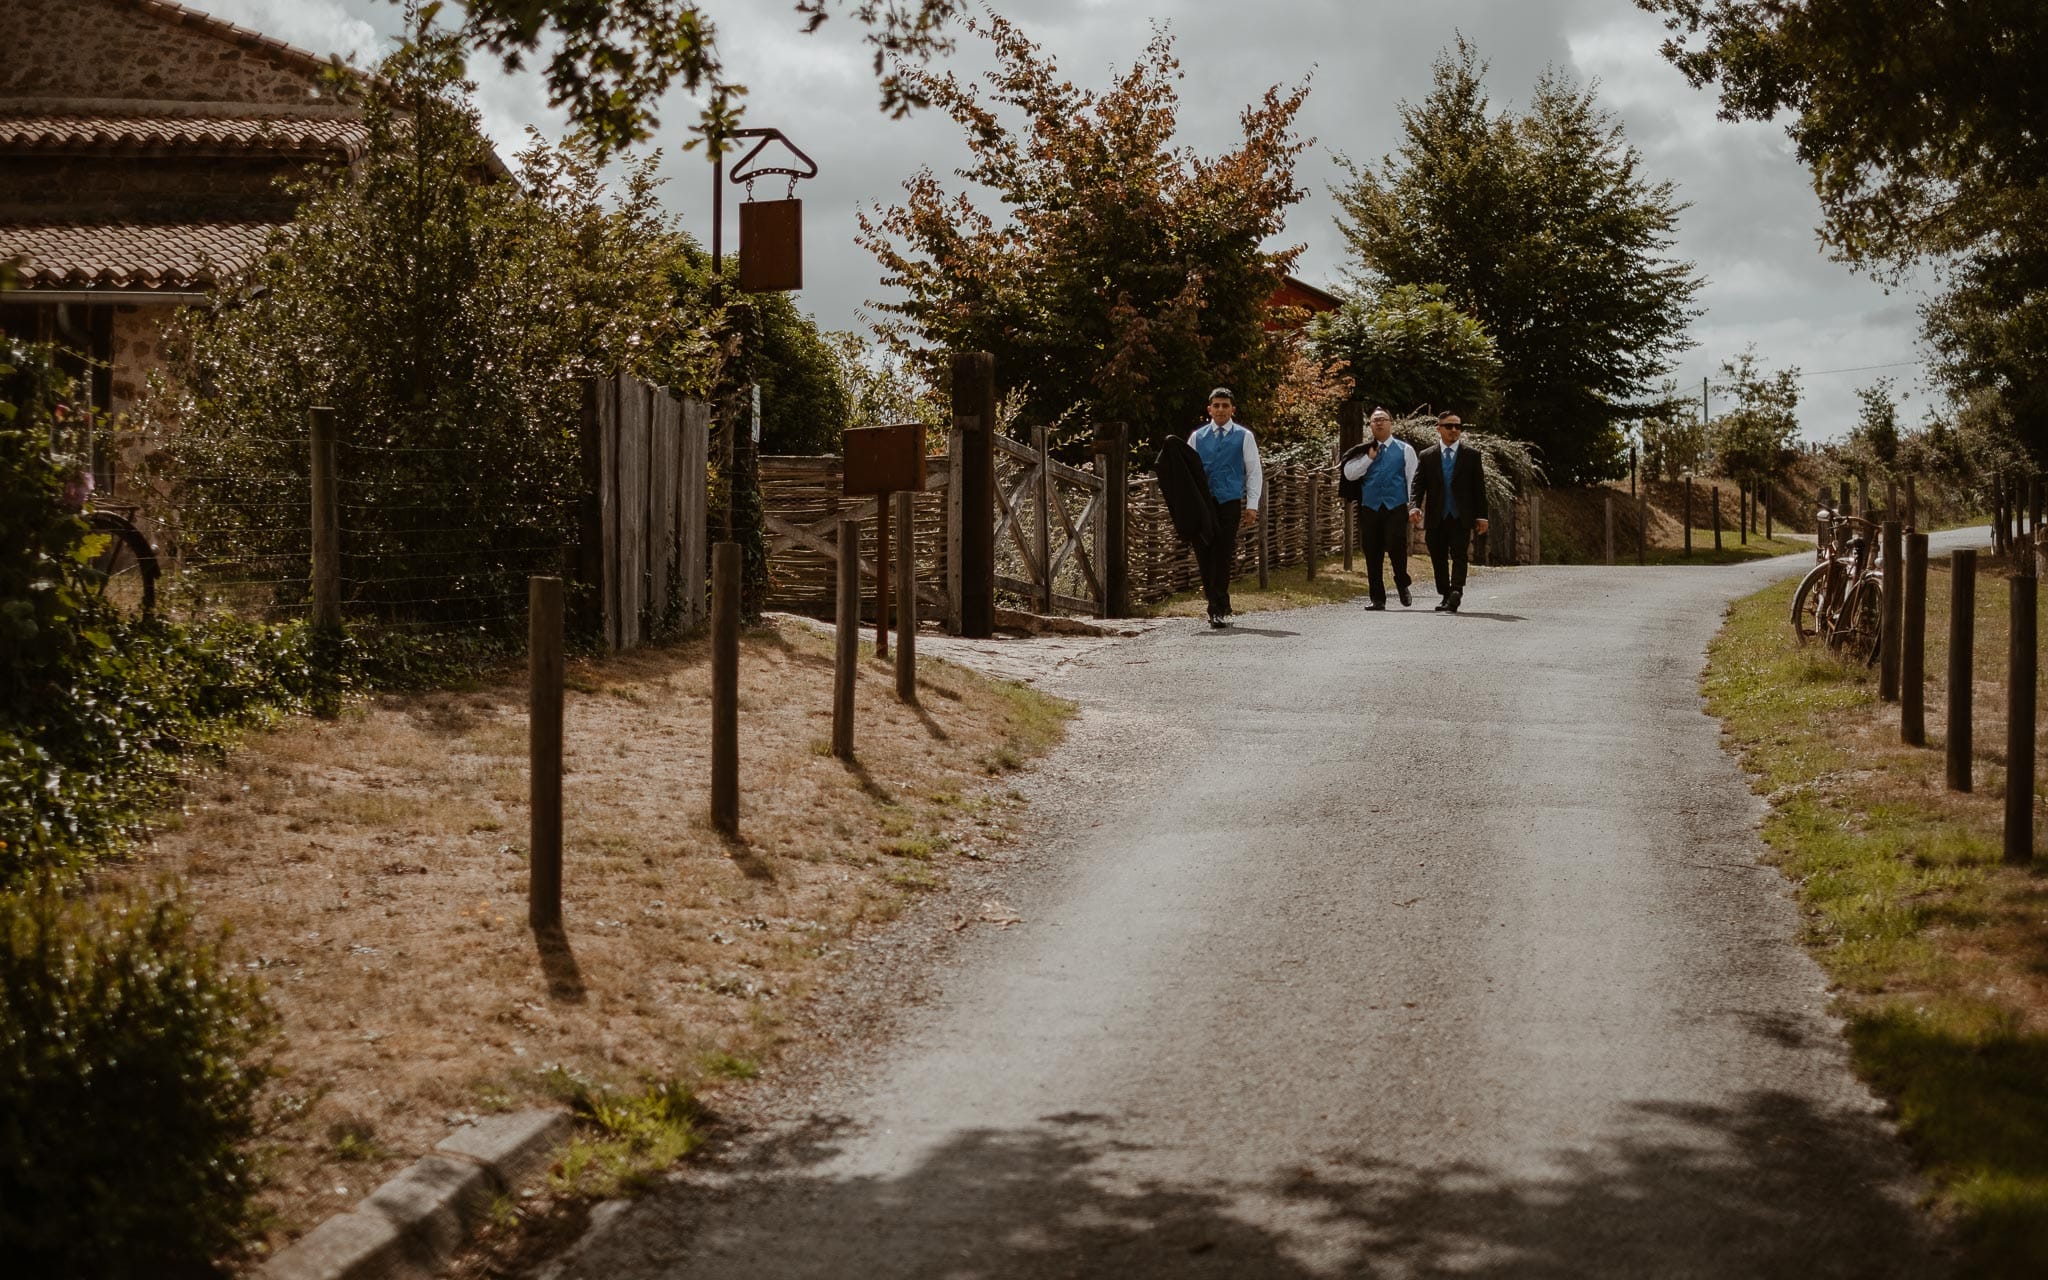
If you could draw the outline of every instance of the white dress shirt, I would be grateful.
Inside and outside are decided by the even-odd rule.
[[[1403,503],[1411,503],[1415,476],[1419,466],[1419,455],[1415,449],[1397,437],[1390,436],[1382,448],[1400,450],[1404,456],[1405,473]],[[1344,479],[1352,481],[1361,480],[1375,458],[1362,453],[1343,464],[1342,472]],[[1365,444],[1370,445],[1374,442],[1369,437]]]

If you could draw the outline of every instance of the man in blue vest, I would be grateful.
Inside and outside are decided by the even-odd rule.
[[[1239,529],[1256,523],[1263,481],[1260,457],[1252,432],[1234,421],[1234,396],[1228,387],[1217,387],[1210,394],[1207,407],[1210,421],[1195,430],[1187,441],[1200,457],[1212,496],[1218,506],[1218,535],[1205,547],[1196,547],[1211,627],[1226,627],[1232,611],[1229,593]]]
[[[1439,599],[1437,611],[1456,613],[1460,607],[1467,574],[1469,544],[1473,536],[1488,532],[1487,503],[1482,456],[1475,450],[1461,445],[1462,419],[1454,412],[1440,414],[1437,426],[1441,444],[1425,448],[1419,456],[1411,505],[1419,509],[1413,519],[1425,527],[1425,544],[1431,556]]]
[[[1392,416],[1382,408],[1376,408],[1370,418],[1371,438],[1345,455],[1340,469],[1346,489],[1356,493],[1361,543],[1366,560],[1371,610],[1387,608],[1383,560],[1390,560],[1397,594],[1404,607],[1412,606],[1408,557],[1411,509],[1410,497],[1419,457],[1413,448],[1392,435]]]

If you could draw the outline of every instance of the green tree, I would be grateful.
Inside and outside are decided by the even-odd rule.
[[[1893,379],[1879,377],[1872,385],[1856,390],[1860,406],[1858,423],[1851,429],[1848,443],[1851,454],[1865,467],[1885,477],[1896,478],[1900,476],[1900,456],[1903,441],[1898,419],[1898,402],[1893,389]]]
[[[708,6],[681,0],[464,0],[462,34],[468,41],[499,56],[507,70],[519,70],[528,58],[545,52],[550,105],[566,107],[570,120],[604,152],[648,139],[660,123],[652,105],[674,86],[705,101],[698,127],[699,136],[714,139],[739,124],[744,86],[728,78],[719,53],[716,26]],[[880,84],[883,110],[898,117],[925,103],[917,81],[904,67],[952,48],[945,28],[964,5],[957,0],[793,0],[803,32],[817,31],[835,7],[848,11],[862,28]],[[441,7],[437,1],[421,10],[429,22]]]
[[[1498,344],[1501,430],[1537,445],[1553,478],[1571,483],[1619,474],[1624,454],[1619,424],[1649,411],[1648,397],[1689,342],[1685,335],[1702,282],[1692,265],[1670,256],[1680,205],[1669,182],[1650,182],[1616,119],[1597,105],[1595,94],[1553,71],[1539,80],[1526,114],[1493,113],[1483,88],[1484,65],[1463,37],[1435,62],[1433,89],[1421,104],[1402,104],[1402,145],[1373,167],[1341,160],[1350,180],[1338,189],[1339,226],[1368,286],[1441,285],[1447,301],[1478,319]]]
[[[261,570],[284,578],[277,604],[301,603],[308,530],[303,520],[280,527],[270,514],[304,503],[307,464],[301,429],[307,405],[335,406],[351,556],[347,589],[358,613],[487,622],[517,613],[526,578],[571,537],[578,490],[578,377],[623,371],[679,378],[676,366],[710,358],[676,309],[666,272],[679,246],[655,202],[651,163],[630,167],[618,193],[605,191],[589,148],[534,143],[520,156],[521,182],[497,180],[454,37],[424,28],[385,63],[367,92],[367,152],[348,174],[308,187],[301,213],[212,308],[188,313],[168,344],[177,378],[161,384],[152,416],[171,425],[157,471],[172,488],[169,528],[188,563],[262,557]]]
[[[2000,235],[1963,258],[1949,274],[1950,289],[1922,309],[1923,333],[1936,356],[1932,368],[1938,382],[1957,402],[1993,397],[2003,406],[2003,412],[1980,420],[2005,423],[2010,446],[2036,468],[2048,468],[2048,247],[2048,216],[2031,222],[2025,231]]]
[[[2048,96],[2039,91],[2041,68],[2048,65],[2048,29],[2039,0],[1635,0],[1640,8],[1663,15],[1672,35],[1662,50],[1695,86],[1717,86],[1724,119],[1784,120],[1800,160],[1811,170],[1822,210],[1824,239],[1852,263],[1895,266],[1980,245],[2048,203]]]
[[[1311,347],[1321,359],[1340,365],[1350,374],[1358,398],[1404,417],[1422,407],[1456,411],[1476,422],[1493,417],[1495,388],[1502,369],[1497,348],[1483,324],[1448,301],[1446,286],[1401,284],[1369,296],[1347,298],[1339,309],[1316,316],[1309,327]]]
[[[1675,482],[1688,473],[1702,470],[1710,454],[1711,438],[1709,425],[1678,398],[1676,384],[1666,381],[1663,391],[1666,406],[1642,419],[1636,426],[1644,471],[1652,480],[1660,475]]]
[[[1266,249],[1300,195],[1293,169],[1303,144],[1291,130],[1308,88],[1270,89],[1241,115],[1242,143],[1224,156],[1204,157],[1175,146],[1181,72],[1165,33],[1105,92],[1079,90],[1012,22],[995,15],[968,28],[989,42],[996,64],[979,86],[954,76],[918,73],[911,82],[964,129],[973,160],[960,174],[1005,206],[1000,219],[946,190],[928,169],[908,181],[906,203],[862,216],[860,238],[903,297],[878,307],[907,321],[907,330],[882,331],[939,383],[945,351],[993,351],[1000,387],[1024,390],[1028,418],[1064,425],[1057,438],[1070,452],[1089,422],[1126,421],[1138,441],[1193,424],[1212,385],[1230,384],[1253,427],[1261,421],[1286,364],[1286,341],[1266,329],[1267,303],[1300,248]],[[1004,109],[1023,117],[1013,128]]]
[[[1721,392],[1733,395],[1737,407],[1713,422],[1711,430],[1717,464],[1724,475],[1752,484],[1775,477],[1786,463],[1799,429],[1797,415],[1799,370],[1795,367],[1771,373],[1766,371],[1752,349],[1721,365]]]

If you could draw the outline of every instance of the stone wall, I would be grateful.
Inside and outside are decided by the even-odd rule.
[[[132,99],[302,104],[317,97],[318,69],[250,33],[236,34],[214,24],[137,0],[8,0],[0,9],[0,42],[7,50],[0,62],[0,98]]]

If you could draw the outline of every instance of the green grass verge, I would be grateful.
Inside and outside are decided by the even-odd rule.
[[[1833,979],[1857,1070],[1895,1107],[1898,1125],[1933,1187],[1934,1209],[1953,1226],[1964,1257],[1958,1273],[1979,1276],[2048,1275],[2048,877],[2000,863],[2003,727],[1989,720],[2002,706],[2008,599],[1999,570],[1979,581],[1976,792],[1962,796],[1945,790],[1939,736],[1944,708],[1938,680],[1930,681],[1928,719],[1934,750],[1899,745],[1896,710],[1877,701],[1874,673],[1794,645],[1786,620],[1793,583],[1781,583],[1737,603],[1712,647],[1703,691],[1772,808],[1763,830],[1775,860],[1796,887],[1807,922],[1806,942]],[[1948,574],[1930,573],[1930,619],[1948,616]],[[1945,626],[1929,626],[1927,670],[1944,670]]]
[[[1682,547],[1652,546],[1645,559],[1652,564],[1698,564],[1717,565],[1743,562],[1802,552],[1813,554],[1814,542],[1782,537],[1764,538],[1760,533],[1752,535],[1746,545],[1733,530],[1723,529],[1723,546],[1718,551],[1714,548],[1713,531],[1709,529],[1694,529],[1692,556],[1686,556]]]

